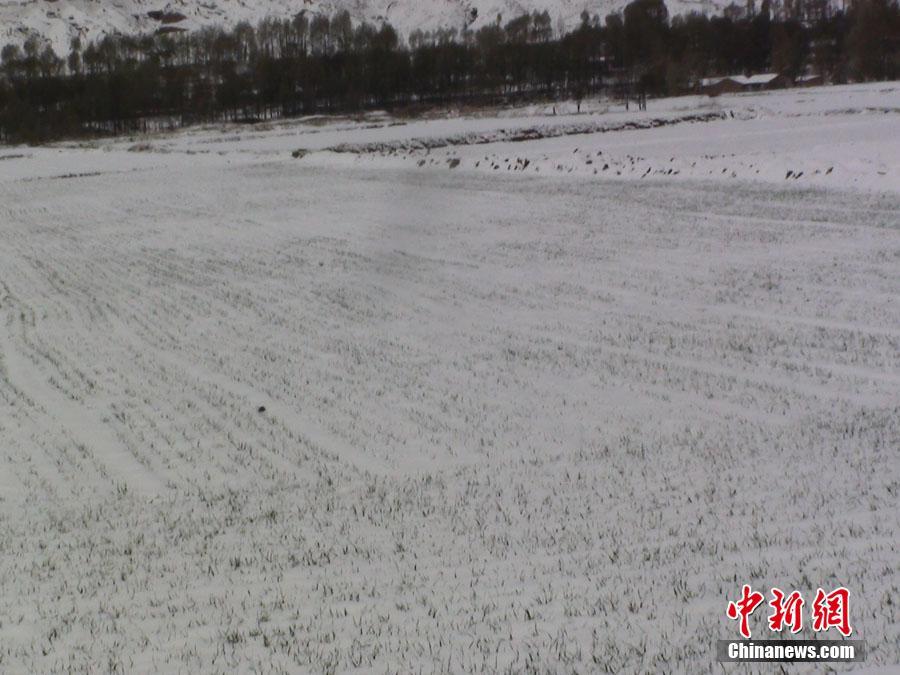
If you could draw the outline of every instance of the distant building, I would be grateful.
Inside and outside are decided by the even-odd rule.
[[[701,80],[700,87],[701,92],[710,96],[716,96],[727,93],[737,93],[743,91],[742,85],[733,77],[721,77],[705,78]]]
[[[736,75],[708,78],[704,78],[700,83],[700,92],[711,96],[717,96],[722,94],[785,88],[792,85],[791,79],[784,75],[776,73],[764,73],[747,76],[743,75]]]
[[[743,85],[745,91],[750,91],[774,89],[786,88],[792,85],[791,79],[784,75],[776,73],[766,73],[748,76],[739,76],[736,80]]]

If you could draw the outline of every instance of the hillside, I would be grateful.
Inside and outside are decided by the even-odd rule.
[[[111,32],[132,33],[153,32],[165,25],[191,30],[207,25],[232,25],[244,20],[255,22],[266,16],[288,17],[303,11],[331,14],[347,8],[355,19],[376,22],[388,20],[404,35],[417,28],[461,27],[467,24],[475,28],[494,21],[501,15],[503,22],[530,11],[549,11],[556,27],[561,23],[568,27],[575,25],[583,11],[603,16],[624,6],[628,0],[262,0],[251,2],[247,0],[182,0],[170,3],[140,0],[115,0],[111,2],[92,0],[0,0],[0,45],[11,43],[21,44],[29,35],[36,35],[50,42],[58,53],[65,53],[72,38],[95,39]],[[709,10],[723,4],[721,0],[670,0],[667,4],[672,15],[693,10]]]

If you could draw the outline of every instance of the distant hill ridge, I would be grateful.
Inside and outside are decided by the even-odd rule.
[[[59,54],[66,53],[73,37],[79,36],[84,41],[100,38],[109,33],[134,34],[176,29],[194,30],[207,25],[232,26],[242,21],[256,22],[267,17],[291,17],[302,11],[332,15],[346,9],[355,21],[381,22],[387,20],[404,36],[416,29],[479,27],[497,20],[498,15],[506,22],[526,12],[548,10],[555,27],[571,28],[577,24],[583,11],[602,17],[623,8],[628,0],[183,0],[169,3],[149,0],[0,0],[0,46],[11,43],[21,44],[31,35],[50,43]],[[671,15],[695,11],[713,11],[729,4],[720,0],[666,0]]]

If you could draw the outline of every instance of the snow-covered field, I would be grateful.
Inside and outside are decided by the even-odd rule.
[[[745,582],[759,588],[850,588],[855,636],[869,641],[869,668],[900,664],[900,83],[731,97],[652,101],[646,114],[593,103],[579,116],[566,106],[412,122],[383,117],[190,130],[178,134],[44,148],[0,147],[0,672],[43,672],[716,672],[714,640],[738,635],[724,611]],[[753,615],[754,636],[764,637],[764,611]],[[524,130],[547,138],[515,142]]]

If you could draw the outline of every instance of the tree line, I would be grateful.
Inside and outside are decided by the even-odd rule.
[[[57,138],[134,132],[150,128],[216,121],[253,121],[296,115],[467,103],[477,105],[517,99],[590,96],[605,88],[617,96],[676,94],[691,91],[704,76],[773,71],[793,77],[811,71],[835,82],[900,78],[900,8],[897,0],[853,0],[846,9],[833,9],[829,0],[763,0],[759,7],[751,0],[743,8],[733,4],[720,16],[692,14],[670,18],[663,0],[634,0],[621,11],[602,18],[584,13],[578,26],[567,32],[554,27],[548,12],[529,13],[504,23],[501,18],[478,29],[415,31],[404,41],[390,24],[354,23],[347,11],[331,16],[301,13],[290,19],[265,19],[255,26],[243,22],[232,29],[208,28],[188,34],[166,26],[155,34],[139,36],[113,35],[85,45],[75,38],[65,59],[32,38],[21,47],[8,45],[0,51],[0,142],[41,142]]]

